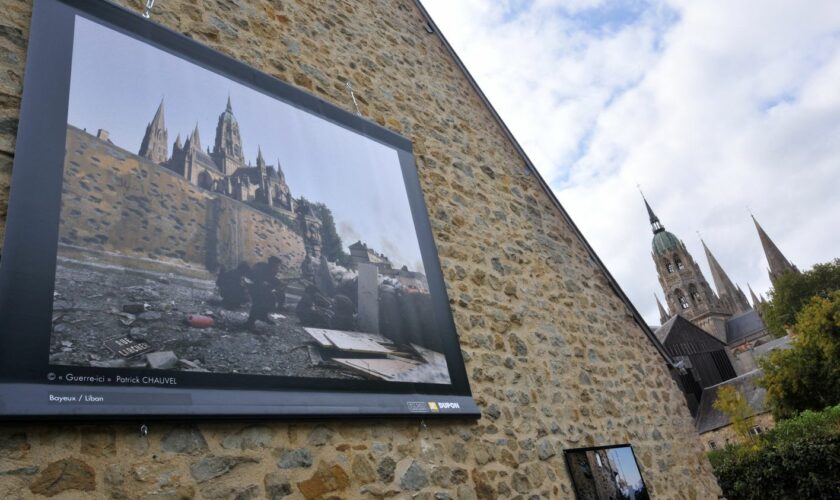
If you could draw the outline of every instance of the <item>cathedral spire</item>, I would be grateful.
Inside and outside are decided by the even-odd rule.
[[[657,305],[660,316],[660,324],[663,324],[669,320],[669,315],[661,303],[656,293],[654,293],[654,295]]]
[[[704,276],[699,266],[690,253],[683,242],[672,233],[664,229],[643,194],[642,195],[653,231],[651,256],[656,267],[668,311],[672,315],[678,314],[726,343],[725,319],[733,314],[731,309],[717,296]]]
[[[701,242],[704,249],[718,295],[729,307],[733,313],[745,312],[751,308],[745,296],[741,290],[735,286],[722,267],[701,238]]]
[[[261,150],[261,148],[258,144],[258,147],[257,166],[262,169],[266,169],[266,163],[263,156]]]
[[[166,131],[164,116],[164,102],[162,97],[153,119],[147,126],[138,154],[156,163],[164,163],[168,158],[167,129]]]
[[[227,102],[226,107],[226,112],[232,113],[232,107],[231,103],[230,94],[228,94]]]
[[[201,145],[199,133],[198,124],[196,123],[195,127],[190,137],[190,142],[191,148],[197,150],[202,150]]]
[[[749,284],[748,285],[748,289],[750,293],[751,299],[753,306],[754,310],[755,308],[756,310],[761,302],[759,298],[756,295]]]
[[[651,207],[643,193],[642,192],[642,197],[648,213],[649,217],[649,221],[652,227],[652,230],[654,234],[664,231],[664,228],[660,222],[659,219],[653,211]]]
[[[758,233],[765,255],[769,268],[768,270],[771,282],[775,282],[775,280],[783,274],[790,272],[799,273],[798,269],[786,259],[779,249],[767,234],[751,213],[751,216]]]
[[[164,99],[162,98],[157,109],[151,124],[159,128],[165,128],[164,115]]]

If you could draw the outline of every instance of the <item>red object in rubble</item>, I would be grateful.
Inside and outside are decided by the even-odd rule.
[[[201,328],[206,328],[214,326],[214,319],[208,316],[194,314],[188,316],[187,319],[188,324],[192,327]]]

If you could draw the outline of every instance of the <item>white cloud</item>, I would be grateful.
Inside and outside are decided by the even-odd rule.
[[[757,292],[770,288],[761,247],[745,207],[749,206],[789,259],[802,268],[840,256],[840,198],[837,194],[840,161],[840,10],[833,1],[811,2],[806,7],[796,2],[677,1],[639,5],[584,0],[513,2],[424,0],[424,4],[602,259],[649,321],[659,321],[651,292],[661,293],[651,259],[648,222],[635,185],[640,182],[665,226],[684,240],[704,270],[707,265],[695,231],[699,230],[732,279],[745,289],[748,281]]]

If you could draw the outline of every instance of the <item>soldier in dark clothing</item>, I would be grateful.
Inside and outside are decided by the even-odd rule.
[[[248,319],[244,326],[250,329],[254,327],[257,320],[270,324],[275,324],[269,317],[269,313],[275,311],[285,303],[285,293],[283,283],[275,276],[279,272],[281,260],[273,255],[267,262],[254,265],[248,278],[248,290],[251,296],[251,308]]]
[[[234,310],[239,308],[246,303],[248,298],[247,291],[243,280],[252,273],[249,265],[245,262],[241,262],[237,268],[227,271],[222,266],[216,281],[222,301],[223,308]]]
[[[332,324],[332,319],[334,315],[331,302],[328,298],[321,294],[317,287],[313,285],[308,285],[305,290],[303,296],[296,306],[296,313],[301,323],[305,326],[320,328],[330,328]]]

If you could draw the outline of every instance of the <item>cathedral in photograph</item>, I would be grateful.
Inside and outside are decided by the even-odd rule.
[[[260,149],[254,166],[245,161],[238,123],[234,115],[230,99],[228,97],[226,108],[219,116],[213,148],[203,149],[197,126],[182,144],[180,133],[173,144],[171,157],[168,152],[168,134],[165,124],[163,100],[159,106],[153,119],[147,126],[138,155],[178,173],[198,187],[229,196],[239,201],[259,203],[289,213],[294,213],[294,202],[278,159],[276,166],[267,165]]]

